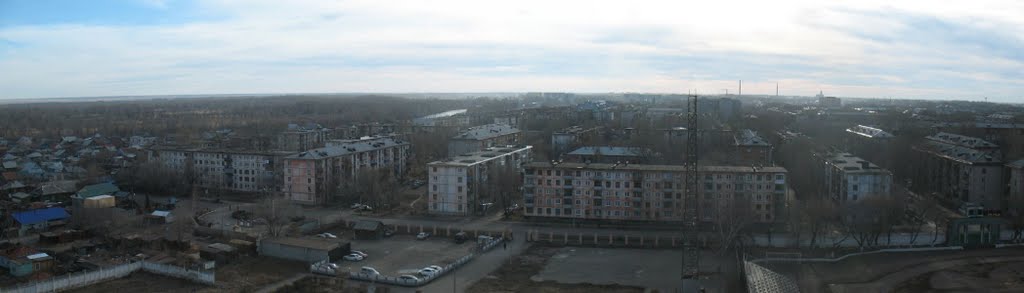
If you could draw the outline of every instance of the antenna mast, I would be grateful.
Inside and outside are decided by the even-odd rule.
[[[688,125],[685,161],[685,189],[682,218],[683,225],[682,282],[683,292],[696,292],[699,287],[699,263],[700,253],[698,241],[698,215],[697,208],[699,200],[697,193],[699,184],[698,163],[699,159],[698,150],[700,135],[700,129],[698,125],[698,95],[690,95],[687,100],[688,106]]]

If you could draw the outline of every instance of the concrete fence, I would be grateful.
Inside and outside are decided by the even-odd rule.
[[[682,245],[681,238],[676,236],[644,235],[635,235],[608,233],[574,233],[564,232],[560,233],[550,232],[542,232],[534,230],[526,232],[526,240],[530,242],[540,242],[573,246],[617,247],[628,248],[676,248]]]
[[[891,248],[862,252],[851,253],[834,258],[803,258],[798,256],[794,257],[775,257],[752,260],[750,261],[754,263],[775,262],[826,262],[833,263],[838,262],[850,257],[882,253],[907,252],[945,251],[963,250],[963,246],[942,246],[940,247],[930,247],[908,248]]]
[[[197,271],[174,266],[140,261],[102,268],[98,270],[59,276],[43,281],[2,289],[0,292],[29,293],[48,292],[55,292],[82,287],[109,280],[125,277],[137,271],[142,270],[153,273],[177,278],[181,278],[212,286],[215,282],[215,274],[211,271]]]

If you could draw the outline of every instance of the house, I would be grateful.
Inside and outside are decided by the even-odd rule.
[[[100,183],[82,187],[73,197],[73,204],[77,206],[82,204],[84,200],[93,197],[104,195],[108,195],[112,196],[119,191],[118,187],[111,183]]]
[[[16,161],[4,161],[3,164],[3,169],[6,170],[16,170],[18,166]]]
[[[15,220],[20,226],[19,235],[22,236],[33,230],[36,231],[43,231],[51,227],[64,225],[70,216],[64,208],[56,207],[39,209],[12,213],[12,215]]]
[[[36,255],[37,251],[30,247],[9,243],[0,244],[0,267],[7,268],[11,276],[20,277],[28,276],[33,273],[33,265],[32,261],[28,259],[28,255]]]
[[[37,194],[41,196],[43,199],[48,200],[59,201],[64,200],[72,195],[76,193],[76,186],[78,181],[74,180],[60,180],[56,181],[43,182],[37,190]]]
[[[371,220],[361,220],[356,223],[353,228],[355,235],[357,239],[379,239],[383,235],[385,230],[384,225],[381,221]]]

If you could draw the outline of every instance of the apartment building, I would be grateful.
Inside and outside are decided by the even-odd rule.
[[[552,157],[557,157],[557,155],[564,153],[581,144],[585,144],[594,140],[599,134],[600,127],[586,128],[579,126],[572,126],[559,131],[553,132],[551,136],[551,148],[553,152]]]
[[[988,210],[1003,210],[1006,204],[1004,195],[1005,183],[1003,175],[1004,167],[998,145],[979,138],[949,133],[942,132],[926,137],[926,142],[914,148],[920,157],[914,159],[919,162],[919,169],[912,174],[914,187],[920,191],[935,193],[942,200],[959,205],[970,203],[979,205]]]
[[[892,173],[868,161],[848,153],[823,154],[826,196],[835,203],[844,204],[853,203],[866,200],[873,197],[888,198],[892,195]]]
[[[532,217],[618,221],[645,221],[678,222],[682,220],[683,202],[685,194],[685,166],[675,165],[605,164],[564,163],[535,162],[524,165],[524,197],[525,215]],[[787,189],[787,169],[780,167],[709,166],[703,166],[698,169],[700,181],[696,195],[699,199],[699,217],[704,221],[715,221],[719,214],[731,208],[741,209],[758,222],[773,222],[785,218],[785,196]]]
[[[333,200],[340,190],[353,184],[354,179],[359,172],[366,169],[387,170],[395,177],[403,177],[406,171],[410,145],[407,141],[391,138],[380,138],[382,139],[356,140],[345,143],[311,150],[286,157],[283,161],[283,185],[282,190],[284,197],[297,203],[309,205],[318,205]]]
[[[532,155],[532,146],[519,146],[490,147],[482,151],[463,154],[439,161],[432,162],[427,164],[428,174],[428,210],[429,214],[446,215],[456,215],[465,216],[480,213],[496,200],[493,195],[487,193],[487,186],[493,178],[489,176],[499,168],[505,166],[513,166],[518,174],[521,164],[531,161]]]
[[[250,151],[196,148],[186,148],[162,146],[153,147],[151,157],[157,160],[170,170],[183,176],[190,177],[194,176],[196,184],[202,188],[241,192],[275,191],[280,185],[280,174],[282,166],[282,159],[295,153],[283,151]]]
[[[323,127],[318,124],[309,124],[303,125],[293,124],[289,124],[287,130],[279,134],[278,139],[278,148],[282,150],[299,152],[309,150],[314,148],[323,147],[326,140],[330,138],[331,130],[327,128]]]
[[[651,151],[636,147],[599,146],[586,146],[575,149],[565,155],[565,161],[580,163],[614,163],[618,162],[627,163],[625,162],[640,164],[645,163],[654,156]]]
[[[734,144],[735,150],[734,163],[740,165],[745,165],[768,166],[773,165],[773,146],[766,140],[761,137],[754,130],[745,129],[737,132],[734,136]]]
[[[1014,206],[1017,205],[1024,204],[1024,159],[1022,159],[1006,164],[1008,176],[1007,183],[1007,203],[1010,208],[1019,208],[1024,206],[1016,207]],[[1022,210],[1018,212],[1024,212],[1024,210]]]
[[[470,128],[449,140],[448,151],[449,157],[472,152],[480,151],[490,147],[498,146],[513,145],[519,142],[520,138],[520,130],[511,126],[503,124],[488,124]]]

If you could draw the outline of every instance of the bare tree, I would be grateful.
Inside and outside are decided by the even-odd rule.
[[[716,203],[711,203],[718,207],[714,216],[715,227],[718,234],[719,244],[719,254],[724,253],[728,248],[732,246],[739,235],[747,229],[755,221],[750,202],[727,199]]]
[[[290,219],[298,214],[298,208],[293,204],[285,200],[279,199],[273,196],[267,195],[260,203],[256,205],[252,212],[254,217],[258,219],[262,219],[267,225],[268,233],[272,236],[281,236],[290,223]]]

